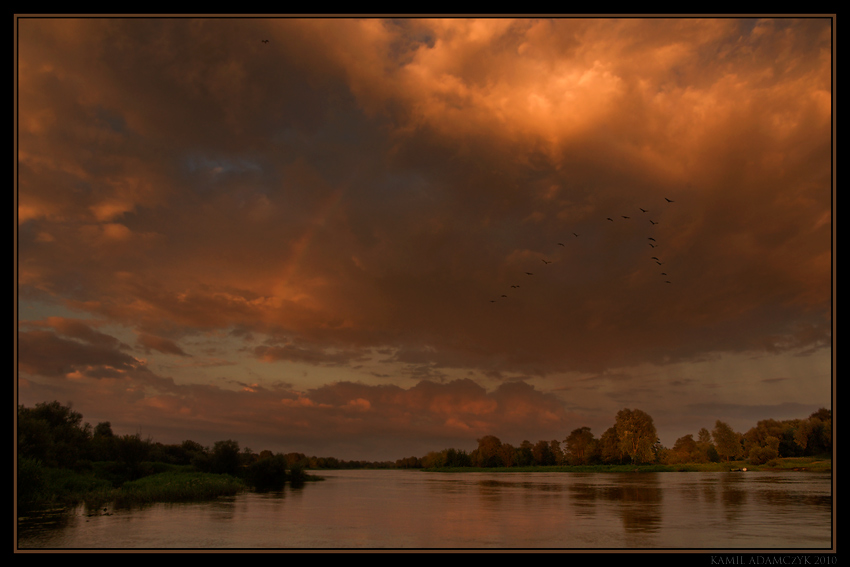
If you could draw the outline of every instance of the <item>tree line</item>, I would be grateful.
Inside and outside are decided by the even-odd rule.
[[[764,464],[775,458],[821,455],[832,452],[832,411],[822,407],[807,418],[780,421],[772,419],[761,420],[745,433],[736,432],[725,422],[717,420],[713,429],[701,428],[696,435],[690,434],[678,438],[672,448],[665,447],[660,443],[652,417],[642,410],[625,408],[617,413],[615,423],[597,438],[587,426],[575,429],[563,440],[540,440],[535,443],[525,440],[518,446],[503,442],[493,434],[477,439],[478,447],[470,452],[453,448],[430,452],[422,457],[409,457],[397,460],[395,465],[401,468],[484,467],[514,467],[564,465],[677,464],[745,460],[752,464]]]
[[[267,450],[256,452],[247,447],[240,448],[239,442],[231,439],[216,441],[211,447],[187,439],[178,444],[165,444],[142,437],[140,433],[119,435],[114,432],[110,422],[106,421],[92,425],[83,421],[82,414],[74,410],[70,403],[66,405],[54,401],[37,404],[33,407],[17,406],[17,456],[18,502],[25,505],[48,494],[67,492],[86,484],[85,479],[104,481],[116,488],[127,482],[158,473],[176,470],[231,475],[258,489],[274,489],[282,487],[285,481],[297,483],[308,479],[304,469],[384,467],[394,467],[392,462],[343,461],[332,457],[317,457],[295,452],[277,453]]]
[[[596,438],[589,427],[574,428],[563,440],[524,441],[515,447],[490,434],[477,439],[478,447],[470,452],[455,448],[432,451],[421,457],[412,456],[392,461],[343,460],[332,457],[318,457],[296,452],[280,453],[264,450],[257,453],[233,440],[221,440],[208,447],[189,439],[177,444],[163,444],[137,434],[116,435],[108,421],[92,426],[70,404],[64,405],[55,401],[36,404],[33,408],[18,406],[17,451],[20,479],[23,465],[31,473],[43,467],[90,472],[94,463],[109,463],[99,468],[102,474],[111,475],[114,484],[148,475],[166,466],[189,466],[203,472],[239,475],[260,484],[266,478],[280,478],[283,470],[290,478],[297,478],[307,469],[482,467],[512,467],[560,465],[705,463],[744,459],[753,464],[762,464],[776,458],[818,455],[832,452],[832,410],[821,408],[805,419],[760,421],[745,433],[737,432],[719,419],[711,431],[705,428],[677,439],[672,449],[661,445],[651,416],[641,410],[625,408],[617,413],[614,424]]]

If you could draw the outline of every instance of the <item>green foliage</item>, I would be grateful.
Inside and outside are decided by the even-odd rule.
[[[115,494],[116,505],[123,506],[156,502],[170,502],[204,500],[222,496],[233,495],[245,489],[244,483],[237,478],[230,475],[198,472],[167,472],[151,475],[124,484]]]

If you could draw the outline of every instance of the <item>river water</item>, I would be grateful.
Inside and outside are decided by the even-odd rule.
[[[326,480],[271,493],[247,493],[203,503],[157,504],[138,508],[89,511],[83,507],[54,518],[44,517],[18,521],[18,549],[298,549],[546,549],[615,550],[630,549],[722,550],[828,550],[834,547],[832,477],[829,473],[784,472],[550,473],[437,473],[402,470],[320,471]]]

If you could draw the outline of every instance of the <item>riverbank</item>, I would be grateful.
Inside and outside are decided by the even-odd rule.
[[[509,467],[486,468],[478,467],[445,467],[422,469],[431,472],[498,472],[510,473],[514,472],[581,473],[611,472],[616,473],[635,472],[639,473],[656,472],[734,472],[773,471],[789,471],[832,472],[832,462],[831,458],[809,457],[790,457],[774,459],[762,465],[752,465],[745,461],[736,461],[704,463],[686,463],[665,465],[659,464],[633,465],[585,465],[569,466],[565,465],[549,466]]]
[[[23,498],[19,485],[18,511],[23,514],[48,509],[68,509],[83,503],[92,509],[111,503],[121,507],[150,504],[156,502],[178,502],[211,500],[223,496],[230,496],[255,488],[243,479],[232,475],[202,472],[186,467],[175,467],[170,470],[147,475],[137,479],[116,483],[102,477],[92,471],[84,473],[63,469],[39,468],[37,486],[24,491],[27,497]],[[278,483],[282,487],[285,481],[293,485],[299,485],[305,482],[320,481],[322,477],[307,474],[299,469],[295,474],[291,471]],[[27,479],[19,479],[19,484]]]

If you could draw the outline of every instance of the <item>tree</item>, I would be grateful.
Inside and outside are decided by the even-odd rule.
[[[560,465],[564,463],[564,454],[559,441],[556,439],[550,440],[550,450],[553,456],[554,460],[554,464]]]
[[[612,426],[604,432],[600,438],[598,444],[600,457],[603,462],[607,464],[620,464],[626,461],[627,455],[621,448],[617,432],[615,426]]]
[[[475,455],[474,461],[475,465],[481,467],[498,467],[503,466],[503,462],[499,453],[501,442],[498,438],[492,435],[487,435],[477,440],[478,446],[474,453]]]
[[[139,433],[132,435],[126,435],[115,438],[115,448],[118,463],[123,467],[125,473],[131,479],[136,479],[144,475],[145,471],[142,464],[149,456],[151,449],[151,441],[142,439]]]
[[[676,440],[668,456],[668,462],[671,464],[680,463],[695,462],[699,461],[700,454],[697,443],[694,439],[691,433]]]
[[[717,419],[712,435],[718,454],[727,461],[738,457],[742,454],[741,435],[737,433],[727,424]]]
[[[246,480],[258,490],[272,490],[279,489],[284,485],[286,478],[287,461],[284,455],[278,454],[257,459],[247,466],[246,475]]]
[[[635,463],[651,462],[654,457],[653,447],[658,441],[657,433],[651,416],[640,410],[631,410],[626,408],[617,413],[615,428],[621,450],[630,456],[631,460]]]
[[[90,443],[92,434],[90,424],[82,424],[82,414],[73,410],[71,404],[63,405],[56,401],[48,403],[38,403],[34,408],[18,407],[18,454],[38,460],[50,467],[73,468],[80,459],[86,457],[91,448]]]
[[[699,451],[700,459],[703,462],[719,462],[720,457],[712,440],[711,433],[705,428],[701,428],[698,434],[697,446]]]
[[[221,474],[227,474],[236,475],[239,469],[240,464],[240,451],[238,442],[233,440],[224,440],[215,442],[210,457],[210,472]]]
[[[117,460],[116,445],[116,438],[111,427],[111,422],[99,422],[93,431],[92,444],[92,458],[96,461],[112,461]]]
[[[533,452],[533,446],[531,442],[527,440],[523,440],[516,452],[516,466],[528,466],[532,465],[534,461]]]
[[[592,433],[590,428],[585,426],[573,430],[568,437],[564,440],[565,448],[565,457],[568,463],[572,465],[580,465],[589,463],[592,455],[596,450],[597,441]]]
[[[550,444],[544,440],[540,440],[532,447],[532,454],[534,459],[534,463],[539,466],[547,466],[555,464],[555,458],[553,453],[552,453]]]

